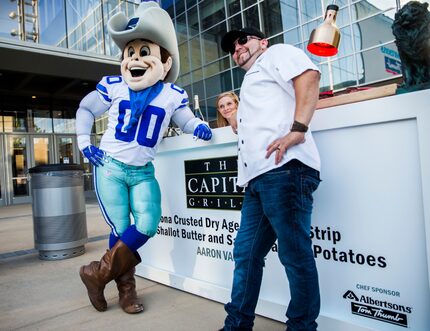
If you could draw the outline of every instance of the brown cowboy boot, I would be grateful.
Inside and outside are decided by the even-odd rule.
[[[138,301],[136,290],[136,282],[134,277],[135,271],[134,267],[119,277],[115,279],[119,293],[119,303],[123,310],[127,313],[132,314],[139,313],[143,312],[144,308],[142,304]]]
[[[87,265],[81,267],[79,273],[82,280],[87,289],[89,298],[93,306],[99,311],[105,311],[107,308],[107,304],[103,292],[106,284],[133,268],[140,262],[136,255],[119,239],[112,249],[107,251],[98,263],[98,261],[94,261]]]

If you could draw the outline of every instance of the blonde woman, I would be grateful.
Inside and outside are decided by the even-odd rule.
[[[237,133],[237,122],[236,115],[239,103],[239,98],[234,92],[230,91],[219,94],[216,100],[217,116],[217,127],[224,127],[230,125],[235,133]]]

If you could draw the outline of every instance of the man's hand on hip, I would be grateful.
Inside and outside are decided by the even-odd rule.
[[[279,164],[281,161],[283,156],[289,148],[295,145],[300,144],[305,142],[305,133],[301,132],[290,132],[285,136],[277,139],[270,143],[266,149],[267,150],[266,157],[268,159],[273,152],[276,152],[275,159],[275,164]]]

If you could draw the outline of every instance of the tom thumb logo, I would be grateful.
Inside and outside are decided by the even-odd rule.
[[[184,161],[186,186],[187,206],[189,208],[218,209],[241,210],[244,193],[244,189],[237,186],[237,156],[227,157]]]
[[[349,290],[343,295],[343,298],[351,300],[351,312],[352,314],[381,321],[387,323],[393,324],[404,327],[408,327],[407,314],[412,312],[412,308],[410,307],[397,304],[385,301],[376,300],[369,296],[363,296],[358,297],[353,291]]]

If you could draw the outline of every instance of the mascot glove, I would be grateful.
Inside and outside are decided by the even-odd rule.
[[[211,130],[208,125],[204,124],[199,124],[194,131],[193,135],[195,139],[199,138],[206,141],[210,140],[212,136],[212,134]]]
[[[100,165],[103,166],[103,161],[105,154],[105,152],[95,146],[91,145],[89,145],[82,150],[83,155],[96,167]]]

